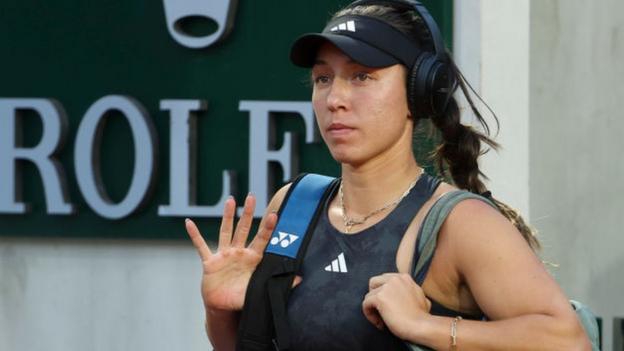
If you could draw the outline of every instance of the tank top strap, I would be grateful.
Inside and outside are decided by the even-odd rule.
[[[386,219],[389,222],[398,224],[400,222],[402,227],[401,235],[406,232],[413,219],[424,204],[430,198],[441,183],[439,178],[423,173],[423,174],[409,193],[389,215]]]

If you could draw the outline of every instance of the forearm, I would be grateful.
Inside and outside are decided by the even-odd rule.
[[[215,351],[231,351],[235,350],[237,333],[239,318],[239,313],[234,311],[210,310],[206,310],[206,321],[205,326],[208,337]]]
[[[457,351],[488,350],[536,350],[546,350],[550,351],[557,350],[571,351],[576,350],[591,350],[590,346],[582,328],[578,323],[563,321],[555,317],[544,315],[527,315],[509,319],[497,321],[478,321],[462,320],[457,323]],[[412,335],[408,341],[430,347],[435,350],[450,350],[451,339],[450,335],[452,318],[431,316],[425,327],[420,329],[420,335]]]

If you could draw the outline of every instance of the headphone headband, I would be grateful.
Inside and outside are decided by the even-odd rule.
[[[444,62],[448,61],[446,57],[446,52],[443,38],[440,30],[437,24],[427,9],[420,1],[412,0],[357,0],[347,6],[350,8],[362,5],[385,5],[393,7],[400,7],[413,10],[423,19],[426,25],[427,29],[431,35],[434,44],[435,54],[438,60]]]

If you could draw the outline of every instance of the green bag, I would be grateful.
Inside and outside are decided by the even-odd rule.
[[[454,207],[461,201],[467,199],[478,199],[487,203],[497,209],[496,205],[489,200],[483,197],[468,191],[460,190],[447,193],[440,197],[432,206],[422,223],[418,237],[415,256],[419,258],[413,268],[412,275],[417,283],[422,286],[433,257],[437,243],[437,235],[442,225]],[[577,301],[571,300],[571,303],[592,344],[592,351],[599,351],[599,331],[596,317],[588,307]],[[411,351],[432,351],[429,348],[405,342]]]

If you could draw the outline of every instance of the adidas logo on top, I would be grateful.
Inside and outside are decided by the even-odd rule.
[[[334,32],[339,31],[345,31],[356,32],[355,22],[352,20],[345,22],[331,28],[330,31]]]
[[[348,273],[348,272],[344,256],[344,253],[340,253],[337,259],[333,260],[331,264],[325,267],[325,271],[331,272],[342,273]]]

